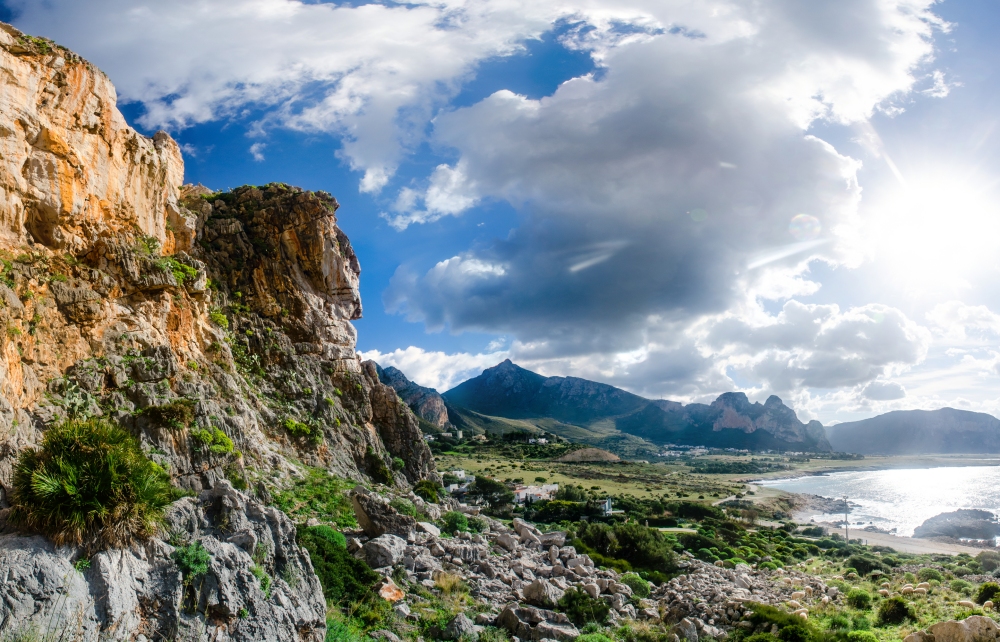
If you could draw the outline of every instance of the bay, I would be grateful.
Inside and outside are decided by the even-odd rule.
[[[952,466],[928,468],[846,471],[784,479],[772,479],[754,482],[758,485],[780,489],[789,492],[817,495],[839,499],[846,496],[852,505],[849,519],[852,528],[863,528],[869,524],[901,536],[912,536],[914,529],[927,519],[941,513],[966,508],[984,509],[1000,513],[1000,466]],[[806,514],[804,520],[839,522],[843,521],[843,512]]]

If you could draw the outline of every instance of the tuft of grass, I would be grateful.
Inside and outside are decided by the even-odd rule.
[[[164,509],[176,497],[166,472],[146,456],[137,440],[124,429],[103,419],[94,418],[86,420],[71,420],[47,429],[40,449],[28,449],[22,452],[15,467],[12,487],[10,520],[16,525],[45,534],[58,545],[86,543],[88,547],[122,547],[154,535],[159,529]]]
[[[229,326],[229,321],[225,314],[216,308],[209,313],[209,320],[222,329],[228,330]]]

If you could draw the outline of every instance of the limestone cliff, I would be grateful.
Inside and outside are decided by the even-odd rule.
[[[286,517],[264,506],[272,491],[300,472],[300,462],[357,480],[402,486],[436,474],[413,413],[356,356],[353,320],[361,315],[358,260],[336,220],[337,200],[278,183],[218,193],[183,185],[183,163],[177,144],[162,131],[150,140],[130,128],[117,110],[115,90],[107,76],[71,52],[0,23],[0,353],[0,492],[9,486],[18,452],[37,443],[48,426],[69,416],[106,416],[133,430],[151,456],[166,466],[176,484],[201,495],[188,507],[181,539],[197,537],[214,546],[226,561],[212,576],[212,592],[198,609],[212,624],[198,635],[210,639],[323,639],[324,611],[311,566],[294,545],[294,528]],[[118,554],[79,580],[61,570],[77,553],[47,548],[35,538],[0,534],[0,566],[17,576],[20,562],[36,554],[44,581],[27,599],[32,608],[0,608],[4,631],[44,616],[66,590],[79,598],[85,640],[116,630],[122,639],[168,635],[184,628],[181,592],[169,566],[170,545],[160,541]],[[244,595],[240,586],[255,563],[275,576],[275,589],[266,596]],[[140,575],[171,588],[160,601],[128,592]],[[237,613],[248,608],[265,620],[238,626]],[[5,494],[0,493],[0,528],[4,523]],[[261,558],[256,546],[263,541],[268,552]],[[288,569],[288,582],[276,579]]]
[[[404,373],[392,366],[382,368],[376,364],[376,370],[380,381],[394,389],[399,396],[411,409],[417,416],[430,424],[435,428],[444,429],[450,426],[447,408],[442,396],[434,389],[421,386],[409,380]]]

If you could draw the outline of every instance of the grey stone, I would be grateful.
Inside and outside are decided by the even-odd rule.
[[[393,534],[408,539],[416,529],[416,522],[413,518],[406,515],[401,515],[384,500],[359,486],[351,492],[351,496],[354,512],[359,524],[366,534],[371,537],[376,537],[386,534]]]
[[[554,607],[563,596],[565,592],[554,585],[547,580],[542,578],[538,578],[533,581],[523,589],[524,599],[528,602],[537,606],[548,607]]]
[[[372,539],[365,543],[363,547],[366,561],[372,568],[392,567],[401,562],[406,548],[406,541],[396,535],[386,534]]]
[[[463,613],[458,613],[447,625],[444,632],[444,638],[447,640],[458,640],[464,636],[473,641],[478,640],[478,634],[472,621]]]

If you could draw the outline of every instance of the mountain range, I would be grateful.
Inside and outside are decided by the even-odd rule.
[[[751,403],[744,393],[725,393],[711,404],[690,404],[648,399],[609,385],[575,377],[544,377],[506,360],[441,395],[451,424],[470,431],[541,430],[626,455],[640,455],[659,451],[667,444],[677,444],[788,451],[829,452],[831,448],[820,422],[804,423],[775,395],[763,403]],[[414,385],[399,374],[382,380],[394,387],[404,401],[414,395]],[[419,416],[421,407],[408,402]]]
[[[842,423],[827,428],[829,439],[835,450],[866,454],[884,454],[889,455],[939,453],[1000,453],[1000,421],[992,415],[949,408],[942,408],[933,411],[917,410],[895,411],[860,421]]]
[[[441,428],[451,426],[471,432],[544,431],[628,456],[641,456],[660,451],[668,443],[739,449],[898,455],[903,454],[1000,452],[1000,420],[990,415],[954,409],[894,411],[868,419],[825,427],[817,421],[803,422],[775,395],[762,403],[751,403],[744,393],[723,393],[712,404],[684,404],[666,400],[650,400],[613,386],[576,377],[545,377],[506,360],[444,393],[412,383],[397,368],[380,369],[380,381],[391,386],[422,420]]]

